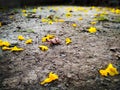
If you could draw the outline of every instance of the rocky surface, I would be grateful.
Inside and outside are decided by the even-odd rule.
[[[88,7],[80,7],[85,9],[81,10],[75,10],[79,7],[73,6],[66,7],[62,6],[50,6],[46,7],[37,7],[36,13],[31,13],[29,17],[25,17],[21,11],[21,9],[14,9],[6,11],[1,11],[0,18],[2,25],[0,28],[0,39],[9,41],[12,45],[12,46],[16,45],[25,49],[21,52],[0,51],[0,84],[1,90],[120,90],[120,75],[112,77],[108,76],[109,77],[102,77],[99,72],[99,70],[105,68],[110,62],[117,67],[120,72],[120,23],[116,22],[108,21],[95,21],[98,23],[94,26],[97,28],[97,32],[92,34],[87,31],[90,26],[91,26],[90,22],[92,21],[96,14],[102,13],[105,10],[114,18],[115,17],[111,12],[101,7],[97,7],[98,11],[94,8]],[[43,44],[41,38],[47,34],[53,34],[60,38],[62,42],[61,45],[50,46],[47,44],[45,45],[49,46],[49,50],[45,52],[41,51],[38,46]],[[59,79],[49,84],[43,86],[39,83],[46,78],[50,71],[52,71],[59,75]],[[64,19],[65,22],[53,22],[53,25],[46,22],[41,22],[42,18],[45,18],[51,15],[59,18]],[[28,45],[23,41],[20,41],[17,39],[18,35],[23,35],[26,39],[33,38],[33,43]],[[69,46],[65,44],[65,38],[69,36],[72,40],[72,42]],[[68,12],[68,8],[73,15],[69,18],[66,17],[66,13]],[[73,23],[77,23],[77,27],[72,26]],[[83,20],[78,20],[79,16],[83,18]],[[34,8],[26,8],[26,10],[30,10]],[[12,16],[12,18],[9,17]]]

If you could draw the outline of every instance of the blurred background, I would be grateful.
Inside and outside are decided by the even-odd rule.
[[[5,7],[12,8],[17,7],[30,6],[45,5],[79,5],[90,6],[94,5],[95,6],[113,6],[117,7],[115,6],[119,7],[120,5],[120,0],[0,0],[0,7]]]

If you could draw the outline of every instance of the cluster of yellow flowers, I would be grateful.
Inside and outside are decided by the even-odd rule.
[[[47,34],[49,35],[47,35],[42,38],[42,42],[49,42],[47,41],[51,40],[55,38],[55,35]],[[43,51],[47,51],[48,49],[48,47],[44,45],[40,45],[39,48]],[[66,45],[70,44],[72,41],[70,38],[66,38],[65,41]]]
[[[17,51],[22,51],[23,49],[16,46],[15,46],[11,48],[8,46],[12,45],[7,41],[4,41],[0,40],[0,45],[2,48],[2,50],[6,51],[4,50]]]
[[[27,44],[32,44],[33,39],[32,41],[32,39],[28,39],[24,42]],[[18,38],[20,41],[25,40],[25,38],[21,35],[19,35]]]

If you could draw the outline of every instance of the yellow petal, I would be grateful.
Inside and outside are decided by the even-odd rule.
[[[3,46],[3,42],[0,38],[0,46]]]
[[[64,19],[59,19],[57,20],[55,21],[57,22],[64,22]]]
[[[82,16],[81,18],[80,16],[79,20],[83,20]]]
[[[66,13],[66,17],[71,17],[73,15],[70,13]]]
[[[110,63],[106,69],[106,70],[109,74],[111,76],[115,76],[113,75],[119,74],[119,71],[118,73],[117,68],[113,67],[114,66]]]
[[[54,80],[58,79],[58,75],[53,73],[54,72],[50,72],[49,74],[49,78],[52,80]]]
[[[15,47],[11,48],[11,51],[23,51],[23,49],[21,48],[16,47],[18,46],[13,46]]]
[[[21,34],[20,36],[19,34],[18,39],[22,41],[23,39],[24,41],[24,38]]]
[[[29,15],[25,13],[23,13],[23,17],[24,15],[25,17]]]
[[[44,22],[48,22],[48,20],[44,18],[42,18],[41,21]]]
[[[108,76],[108,72],[105,70],[99,70],[99,73],[103,76]]]
[[[52,81],[50,78],[47,78],[39,84],[43,85]]]
[[[42,42],[46,42],[47,40],[46,36],[45,38],[44,36],[42,39]]]
[[[11,50],[11,48],[5,46],[1,48],[3,49],[1,50]]]
[[[47,51],[48,49],[48,47],[43,45],[40,45],[39,48],[43,51]]]
[[[49,39],[52,39],[56,36],[49,34],[48,33],[46,37]]]
[[[49,20],[51,21],[48,21],[48,24],[53,24],[53,21]]]
[[[77,27],[77,24],[73,23],[72,25],[73,27]]]
[[[48,78],[47,78],[40,83],[42,85],[48,83],[49,83],[57,79],[58,79],[58,75],[53,73],[54,72],[50,72]]]
[[[3,46],[10,46],[10,43],[8,41],[4,41],[2,42]]]
[[[70,38],[66,38],[66,40],[65,40],[67,45],[71,43],[72,42]]]
[[[24,13],[26,13],[26,10],[24,9],[21,11]]]
[[[0,26],[1,28],[2,24],[0,21]]]
[[[87,30],[91,33],[95,33],[97,31],[95,27],[91,27]]]
[[[95,25],[97,23],[95,22],[91,22],[92,25]]]
[[[28,39],[28,41],[27,39],[25,43],[27,44],[31,44],[32,43],[32,39]]]

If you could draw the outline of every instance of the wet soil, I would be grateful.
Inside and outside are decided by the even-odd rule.
[[[95,26],[97,28],[97,32],[92,34],[87,31],[90,26],[91,26],[90,22],[93,21],[94,14],[98,13],[98,14],[102,12],[102,8],[99,12],[89,7],[82,7],[89,12],[77,11],[75,10],[76,6],[72,6],[66,7],[62,6],[54,7],[58,9],[55,11],[53,6],[51,7],[38,7],[34,17],[33,16],[29,17],[22,16],[21,9],[18,9],[18,11],[13,10],[5,11],[1,11],[0,21],[5,23],[0,28],[0,39],[9,41],[13,47],[15,45],[24,48],[24,51],[20,52],[1,51],[0,60],[0,90],[120,90],[120,75],[104,77],[100,75],[99,70],[106,68],[109,63],[112,63],[120,72],[120,23],[113,22],[109,21],[103,21],[97,22]],[[45,52],[41,51],[38,47],[39,45],[43,45],[41,38],[47,34],[53,34],[57,36],[62,41],[60,45],[48,46],[50,45],[46,44],[49,48],[49,50]],[[59,75],[59,79],[51,83],[45,85],[43,86],[39,83],[46,78],[51,71]],[[45,22],[41,22],[41,18],[49,17],[47,16],[52,15],[60,18],[65,20],[65,22],[53,22],[53,24],[49,24]],[[33,38],[33,43],[28,45],[24,41],[20,41],[17,39],[18,35],[23,35],[26,39]],[[73,10],[71,11],[73,16],[67,19],[65,15],[67,13],[66,8],[72,8]],[[72,42],[69,46],[65,44],[65,38],[69,36],[72,40]],[[72,26],[73,22],[77,24],[77,28]],[[83,18],[83,20],[78,20],[79,16]],[[14,18],[9,18],[11,16]],[[100,8],[102,7],[97,7]]]

